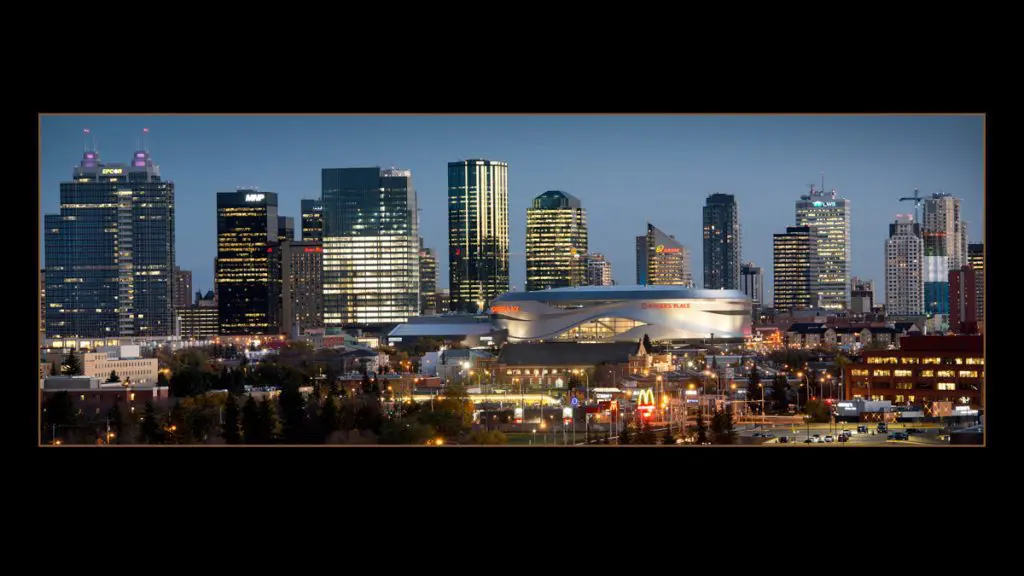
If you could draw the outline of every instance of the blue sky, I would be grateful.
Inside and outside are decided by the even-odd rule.
[[[319,197],[321,168],[376,166],[411,169],[421,205],[421,235],[439,253],[438,286],[447,287],[447,162],[470,157],[508,161],[512,284],[521,288],[525,283],[525,212],[533,197],[547,190],[563,190],[580,198],[589,218],[591,251],[604,253],[611,261],[617,283],[635,284],[634,237],[643,233],[648,220],[691,248],[695,281],[702,286],[701,209],[707,195],[718,192],[737,195],[745,259],[764,268],[766,298],[771,300],[771,237],[795,222],[794,202],[825,174],[825,187],[852,201],[852,275],[875,280],[878,292],[884,292],[883,247],[894,215],[912,211],[911,204],[896,201],[919,187],[923,195],[941,191],[960,197],[971,243],[981,241],[983,233],[983,118],[979,116],[436,116],[402,115],[394,116],[46,116],[42,118],[41,205],[43,214],[59,212],[59,182],[68,181],[84,150],[83,128],[90,128],[104,162],[128,162],[145,127],[149,129],[147,145],[165,180],[175,181],[177,258],[180,267],[192,270],[195,289],[211,290],[216,246],[215,193],[249,185],[279,194],[281,214],[299,218],[300,199]]]

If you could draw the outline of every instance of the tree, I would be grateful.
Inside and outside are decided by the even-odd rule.
[[[320,418],[321,436],[325,439],[334,432],[339,430],[341,426],[340,411],[339,413],[338,402],[334,393],[329,389],[320,411]]]
[[[715,444],[724,444],[726,445],[733,444],[736,435],[732,418],[732,413],[728,410],[716,411],[712,419],[711,429],[713,434],[713,439]]]
[[[50,374],[53,376],[59,376],[61,373],[56,361],[52,361],[54,362],[51,362],[51,369]]]
[[[105,381],[108,383],[113,383],[120,382],[120,378],[116,372],[116,371],[112,370],[107,380]]]
[[[707,426],[702,413],[698,413],[696,424],[697,432],[697,443],[702,445],[708,442],[708,431]]]
[[[224,406],[222,430],[221,435],[227,444],[238,444],[242,441],[239,432],[239,407],[236,399],[233,393],[229,392]]]
[[[170,395],[180,398],[204,394],[212,388],[212,373],[190,366],[184,366],[174,373],[170,381]]]
[[[187,443],[190,437],[190,432],[186,418],[187,414],[185,409],[179,400],[175,400],[167,419],[167,439],[169,444],[183,444]]]
[[[152,444],[163,444],[165,440],[165,433],[158,420],[155,412],[155,408],[151,401],[147,401],[144,409],[144,413],[139,432],[139,441]]]
[[[264,397],[260,404],[259,409],[261,432],[265,444],[272,444],[276,439],[276,432],[278,424],[278,420],[275,408],[268,397]]]
[[[81,375],[83,374],[83,369],[80,360],[76,354],[73,347],[65,358],[64,367],[66,374],[70,376]]]
[[[809,418],[809,421],[813,423],[825,423],[831,421],[829,407],[821,400],[809,400],[806,404],[806,412]]]
[[[498,430],[485,430],[483,431],[474,431],[470,436],[469,441],[472,444],[487,445],[500,445],[507,444],[507,436],[502,432]]]
[[[752,404],[757,400],[761,399],[756,397],[760,394],[759,385],[761,381],[756,360],[755,359],[748,379],[747,394],[747,401]]]
[[[73,402],[68,391],[60,391],[47,398],[43,405],[43,424],[48,428],[47,433],[55,438],[60,436],[59,428],[74,426],[76,419],[76,413]]]
[[[787,390],[789,386],[786,376],[777,375],[773,383],[772,392],[772,396],[775,406],[776,413],[785,413],[788,409],[788,399]]]
[[[185,416],[185,426],[187,434],[186,438],[191,443],[201,443],[206,441],[213,426],[214,422],[207,410],[197,407],[188,411]]]
[[[628,421],[623,428],[622,432],[618,435],[618,441],[620,445],[627,445],[631,443],[631,432],[632,424]]]
[[[252,395],[249,395],[243,407],[242,414],[242,429],[244,444],[262,444],[267,442],[263,432],[264,427],[261,421],[259,407]]]
[[[108,412],[107,417],[111,429],[115,434],[115,441],[120,444],[123,437],[123,432],[125,427],[124,416],[120,408],[120,402],[115,402]]]
[[[636,444],[651,445],[657,444],[657,438],[652,430],[649,422],[645,420],[640,426],[640,430],[636,438]]]
[[[299,444],[305,442],[306,424],[305,401],[299,388],[292,383],[287,383],[282,388],[278,401],[282,414],[282,438],[285,443],[292,444]]]
[[[643,339],[643,345],[645,349],[649,352],[653,351],[653,346],[650,339],[648,334],[644,332]]]
[[[157,387],[168,387],[169,383],[167,378],[164,372],[159,372],[157,379]]]

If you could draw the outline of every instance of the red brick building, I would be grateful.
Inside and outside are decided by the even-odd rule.
[[[902,338],[900,350],[881,350],[865,351],[860,362],[848,364],[845,370],[844,395],[846,400],[860,399],[887,400],[896,405],[930,406],[932,402],[950,402],[957,406],[970,405],[973,409],[983,405],[984,361],[983,340],[981,335],[959,335],[955,336],[909,336]]]

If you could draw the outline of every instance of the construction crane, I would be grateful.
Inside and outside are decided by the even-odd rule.
[[[926,199],[919,196],[919,190],[915,187],[913,196],[900,198],[899,201],[913,201],[915,210],[915,222],[920,223],[919,214],[919,209],[920,203]]]

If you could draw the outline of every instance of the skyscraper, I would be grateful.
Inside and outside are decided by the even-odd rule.
[[[890,236],[885,245],[886,259],[885,277],[886,283],[886,314],[895,316],[923,314],[925,309],[924,296],[924,289],[922,282],[923,242],[921,236],[920,225],[914,222],[912,216],[898,215],[894,224],[890,224]]]
[[[817,248],[820,237],[811,227],[803,226],[786,228],[786,234],[773,234],[774,307],[777,311],[788,312],[796,308],[813,308],[816,304],[814,288],[818,272]]]
[[[41,269],[39,278],[40,284],[40,329],[41,337],[45,337],[46,298],[46,282],[45,269]]]
[[[292,217],[278,216],[278,242],[281,243],[294,241],[294,218]]]
[[[962,334],[976,334],[978,330],[976,272],[969,264],[965,264],[958,270],[949,272],[950,296],[950,326],[953,331]]]
[[[923,202],[922,229],[924,245],[924,271],[925,311],[929,314],[948,314],[949,291],[948,274],[951,270],[959,270],[961,266],[967,262],[966,225],[961,220],[960,199],[947,194],[933,194]]]
[[[740,289],[741,250],[741,234],[737,203],[733,195],[717,193],[708,196],[703,211],[703,245],[704,289]]]
[[[45,264],[47,293],[46,334],[48,338],[84,338],[166,336],[174,333],[174,319],[172,308],[172,274],[175,261],[174,246],[174,184],[161,180],[159,168],[146,151],[136,152],[129,163],[101,164],[99,154],[88,150],[74,171],[72,181],[60,183],[61,213],[45,215]]]
[[[756,318],[758,310],[762,307],[764,302],[763,291],[763,276],[762,269],[751,262],[742,264],[740,272],[741,280],[740,287],[744,294],[751,298],[754,317]]]
[[[851,255],[850,225],[851,205],[849,199],[837,198],[835,189],[826,194],[823,189],[816,191],[812,186],[810,194],[801,196],[796,203],[796,226],[811,226],[816,228],[820,236],[817,245],[819,264],[815,285],[812,289],[817,295],[816,305],[827,310],[839,310],[847,308],[850,300],[849,276]]]
[[[586,280],[586,270],[583,256],[587,253],[588,243],[586,213],[578,199],[570,194],[560,191],[547,191],[537,196],[527,211],[526,240],[526,264],[527,292],[549,288],[570,287],[584,285]]]
[[[173,286],[172,307],[175,308],[187,307],[191,304],[192,290],[192,272],[188,270],[183,270],[175,265],[173,276],[174,280],[172,286]]]
[[[323,225],[322,214],[323,205],[321,200],[317,199],[301,199],[301,221],[302,229],[301,233],[303,242],[314,241],[321,242],[322,238]]]
[[[323,249],[319,241],[286,241],[281,243],[282,281],[282,331],[296,336],[307,329],[323,327]]]
[[[420,237],[420,250],[419,254],[420,272],[420,315],[432,315],[438,313],[437,298],[436,292],[437,264],[436,255],[433,249],[423,247],[423,239]]]
[[[278,199],[276,193],[245,189],[234,192],[221,192],[217,194],[217,228],[218,250],[215,278],[217,288],[218,320],[220,335],[260,335],[280,333],[280,263],[279,242]]]
[[[692,287],[693,283],[690,265],[690,251],[672,236],[665,233],[648,222],[646,235],[637,237],[637,283],[643,285],[676,285]]]
[[[405,322],[408,318],[419,314],[419,242],[417,197],[409,170],[363,167],[322,169],[323,205],[324,326],[383,328],[388,325]]]
[[[585,256],[586,276],[587,274],[586,285],[595,286],[609,286],[613,285],[612,272],[612,265],[601,253],[590,253]]]
[[[473,311],[486,309],[492,299],[509,290],[508,195],[508,166],[506,162],[477,159],[448,163],[449,276],[451,311]]]
[[[985,319],[985,302],[984,298],[985,288],[984,243],[968,244],[968,260],[970,265],[976,272],[975,282],[977,291],[976,301],[977,311],[977,320],[979,324],[983,324]]]

